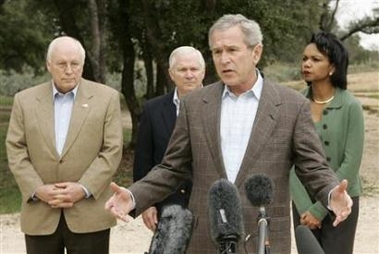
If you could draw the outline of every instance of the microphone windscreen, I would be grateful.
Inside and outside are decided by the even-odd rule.
[[[265,175],[263,174],[256,174],[246,180],[245,185],[246,196],[252,204],[254,206],[258,207],[267,205],[271,203],[273,199],[273,183],[271,179]]]
[[[241,201],[238,189],[234,184],[229,181],[225,179],[221,179],[214,182],[210,188],[208,195],[209,215],[211,230],[211,238],[216,244],[226,238],[233,237],[237,241],[243,236],[244,232],[242,214],[242,208]]]
[[[186,253],[186,251],[192,233],[193,223],[193,216],[190,210],[182,208],[180,205],[168,205],[163,207],[160,219],[156,230],[153,236],[150,246],[149,250],[149,254],[168,254],[173,253],[182,254]]]
[[[309,228],[303,225],[296,226],[295,235],[297,249],[299,254],[324,254],[324,252],[317,240]]]

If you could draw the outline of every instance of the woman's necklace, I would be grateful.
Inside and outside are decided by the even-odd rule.
[[[334,94],[332,97],[326,100],[322,101],[317,100],[313,98],[312,100],[317,104],[326,104],[333,100],[334,98]]]

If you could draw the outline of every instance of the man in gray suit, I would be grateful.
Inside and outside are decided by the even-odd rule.
[[[311,119],[309,102],[294,90],[275,84],[264,78],[256,66],[261,57],[263,48],[260,27],[256,22],[239,14],[222,16],[209,30],[209,43],[216,69],[221,80],[192,93],[183,99],[177,123],[162,163],[149,173],[147,177],[125,189],[112,182],[111,187],[115,195],[104,205],[115,217],[125,220],[128,213],[134,209],[137,216],[153,203],[162,199],[176,188],[185,179],[192,177],[193,185],[189,206],[195,217],[193,233],[187,253],[216,253],[217,248],[212,242],[208,214],[207,193],[214,182],[222,177],[236,184],[242,200],[244,224],[245,230],[252,233],[253,239],[247,242],[247,249],[251,252],[255,251],[256,235],[256,219],[258,215],[258,209],[251,206],[246,196],[244,182],[250,175],[264,173],[274,181],[274,201],[265,209],[271,218],[270,231],[271,253],[289,254],[291,250],[289,181],[288,176],[292,165],[297,164],[299,178],[316,198],[335,212],[336,216],[335,225],[346,218],[350,212],[352,203],[351,198],[346,194],[347,181],[340,183],[334,173],[328,166],[324,156],[322,147]],[[187,169],[192,162],[193,172]],[[238,249],[243,250],[242,240]]]
[[[43,253],[56,254],[68,253],[83,254],[107,254],[109,250],[109,241],[110,227],[116,225],[116,220],[102,208],[104,203],[111,195],[108,185],[121,160],[123,144],[119,93],[110,87],[83,79],[82,75],[85,58],[85,51],[80,42],[70,37],[65,36],[54,39],[49,45],[46,61],[47,68],[52,77],[51,81],[27,89],[16,94],[14,100],[6,141],[8,160],[10,169],[14,175],[22,194],[21,229],[25,234],[27,254],[39,254]]]

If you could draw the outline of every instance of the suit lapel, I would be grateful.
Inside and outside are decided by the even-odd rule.
[[[55,156],[58,156],[56,149],[54,122],[55,122],[54,116],[54,112],[53,95],[52,86],[51,82],[45,84],[44,89],[40,94],[40,96],[36,98],[38,105],[36,108],[36,117],[40,132],[48,148],[52,151]]]
[[[162,111],[161,110],[162,117],[168,136],[171,136],[171,134],[175,126],[176,118],[176,107],[173,102],[173,92],[171,92],[164,97],[164,101]]]
[[[67,152],[70,148],[79,134],[81,129],[89,114],[92,109],[93,105],[90,104],[90,101],[93,96],[89,91],[88,86],[90,85],[83,78],[78,88],[78,92],[77,92],[71,115],[70,124],[68,132],[61,156],[63,157]]]
[[[213,92],[203,98],[203,103],[204,103],[202,116],[203,130],[205,131],[205,135],[209,151],[214,162],[215,167],[219,174],[221,178],[227,178],[227,176],[224,165],[222,155],[220,133],[220,128],[221,106],[222,94],[224,86],[222,82],[218,82],[217,84],[213,85]]]
[[[278,111],[278,107],[281,103],[281,99],[273,84],[265,81],[263,86],[262,93],[259,103],[257,113],[245,155],[242,162],[241,167],[237,176],[235,183],[238,186],[244,183],[244,180],[249,176],[246,174],[251,174],[254,167],[254,164],[258,157],[259,153],[263,148],[267,142],[268,139],[275,128]]]

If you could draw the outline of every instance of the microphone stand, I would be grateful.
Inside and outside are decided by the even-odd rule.
[[[270,218],[266,215],[265,207],[261,206],[260,206],[259,210],[258,223],[258,238],[257,253],[260,254],[270,254],[270,245],[268,235],[268,226]]]

